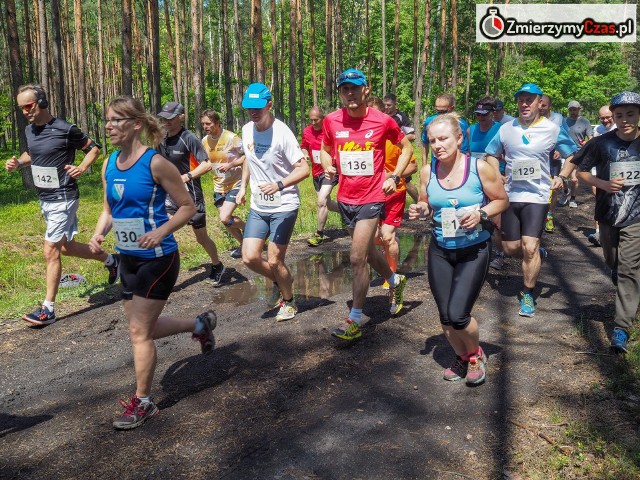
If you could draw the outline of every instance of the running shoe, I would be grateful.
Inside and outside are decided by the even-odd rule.
[[[61,277],[59,284],[59,287],[62,288],[76,287],[82,284],[86,283],[86,279],[82,275],[78,274],[66,274]]]
[[[458,381],[466,377],[469,364],[469,362],[464,360],[460,357],[456,355],[456,358],[452,365],[445,370],[443,375],[443,379],[449,381]]]
[[[588,241],[592,244],[597,247],[601,247],[599,231],[596,231],[588,236]]]
[[[121,416],[117,420],[113,422],[113,427],[118,430],[128,430],[136,428],[140,426],[150,418],[158,414],[159,410],[153,402],[142,404],[139,398],[134,395],[128,401],[124,400],[119,401],[122,406],[125,410]]]
[[[476,386],[484,383],[486,376],[486,372],[487,358],[482,348],[479,348],[479,354],[473,355],[469,358],[468,367],[466,378],[466,384],[469,386]]]
[[[548,255],[548,253],[547,249],[543,247],[539,247],[539,251],[541,262],[543,262],[547,259]]]
[[[276,321],[280,322],[281,321],[285,321],[294,318],[297,312],[297,306],[295,305],[295,301],[291,300],[293,301],[287,302],[284,301],[280,303],[280,308],[276,316]]]
[[[618,270],[616,269],[612,269],[611,274],[611,280],[613,284],[613,285],[617,287],[618,283]]]
[[[42,305],[33,312],[22,316],[22,319],[32,324],[42,326],[51,324],[56,321],[55,313],[51,311],[46,307]]]
[[[520,300],[520,309],[518,313],[520,316],[529,317],[533,317],[535,314],[535,301],[533,297],[530,293],[525,293],[521,291],[519,294]]]
[[[313,234],[313,236],[308,239],[307,242],[309,246],[316,247],[320,245],[324,242],[324,236],[319,234],[317,232]]]
[[[234,249],[230,252],[230,256],[235,259],[239,259],[242,258],[242,250],[240,245],[239,247],[238,247]]]
[[[113,260],[113,264],[108,266],[106,264],[105,267],[108,271],[108,282],[110,285],[115,283],[119,277],[120,273],[119,270],[121,259],[120,254],[112,254]]]
[[[332,336],[336,337],[343,340],[349,341],[353,341],[361,337],[362,332],[357,322],[347,319],[345,324],[339,327],[332,332]]]
[[[195,328],[191,338],[200,342],[202,354],[210,354],[213,350],[215,346],[215,339],[213,331],[217,325],[217,317],[214,311],[207,311],[197,316],[195,320]]]
[[[619,353],[627,353],[628,342],[629,336],[627,332],[623,329],[616,326],[613,330],[611,338],[611,348],[614,352]]]
[[[545,224],[545,229],[544,227],[545,232],[549,233],[553,233],[554,231],[554,224],[553,215],[548,214],[547,217]]]
[[[389,293],[391,299],[391,303],[389,311],[393,315],[397,314],[403,309],[404,292],[407,280],[406,276],[398,274],[399,280],[398,285],[394,288],[390,288]]]
[[[226,269],[221,262],[217,265],[211,265],[211,272],[207,279],[205,279],[205,282],[214,286],[218,286],[222,285],[224,276]]]
[[[578,205],[575,199],[573,199],[569,201],[569,207],[572,208],[577,208],[578,206]]]
[[[504,266],[505,262],[504,255],[502,252],[496,252],[495,256],[494,257],[490,263],[490,267],[496,270],[501,270]]]
[[[275,307],[280,305],[283,301],[283,296],[278,286],[275,282],[272,287],[271,293],[269,297],[266,301],[267,305],[271,308],[275,308]]]
[[[565,206],[568,204],[570,196],[569,197],[569,192],[568,190],[564,190],[558,194],[557,205],[561,206]]]

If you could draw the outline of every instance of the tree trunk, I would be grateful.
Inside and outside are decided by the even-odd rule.
[[[452,93],[455,95],[457,85],[458,63],[458,37],[457,14],[457,0],[451,0],[451,10],[452,32]]]
[[[334,41],[337,60],[337,71],[341,73],[344,69],[343,54],[343,38],[342,23],[341,8],[341,4],[339,1],[334,4],[335,11],[334,22],[335,29],[334,34]]]
[[[223,46],[223,64],[224,76],[226,116],[226,121],[225,123],[228,127],[233,125],[232,91],[230,67],[231,65],[231,56],[229,40],[228,15],[228,0],[221,0],[222,6],[222,17],[220,22],[222,26]]]
[[[27,63],[26,67],[27,67],[26,77],[28,82],[32,82],[34,78],[34,71],[32,49],[32,45],[30,32],[32,28],[31,22],[30,20],[28,0],[23,0],[23,18],[25,35],[25,46]]]
[[[421,143],[421,135],[418,127],[421,125],[422,105],[422,94],[423,84],[429,53],[431,29],[431,0],[426,0],[425,10],[424,39],[422,48],[419,74],[417,75],[417,79],[415,101],[415,106],[414,110],[413,121],[416,131],[416,140],[419,146]],[[422,159],[423,165],[426,165],[426,159]]]
[[[418,70],[418,23],[419,13],[418,0],[414,0],[413,7],[413,30],[412,53],[412,84],[413,98],[417,97],[416,89]]]
[[[263,38],[262,19],[261,0],[253,0],[254,36],[252,40],[252,44],[255,45],[255,56],[257,81],[263,83],[265,82],[265,70],[264,59]]]
[[[150,107],[152,112],[156,112],[160,110],[161,106],[160,66],[159,24],[159,17],[158,2],[155,0],[147,0],[146,4],[147,14],[147,36],[149,40],[149,51],[150,49],[149,62],[150,71],[149,80],[149,101]]]
[[[386,95],[387,76],[387,72],[386,43],[386,0],[381,0],[381,30],[382,52],[382,70],[383,74],[382,85],[382,96]]]
[[[179,92],[178,75],[177,73],[179,69],[176,59],[176,51],[171,26],[171,19],[168,6],[169,1],[165,0],[163,3],[164,9],[165,24],[167,33],[167,47],[169,60],[172,72],[176,72],[176,75],[171,75],[172,82],[173,101],[179,101]]]
[[[371,42],[370,27],[369,4],[369,0],[365,0],[365,21],[366,31],[367,53],[367,77],[370,81],[371,77],[371,65],[372,61],[371,52]]]
[[[135,88],[133,91],[133,95],[138,98],[144,103],[146,103],[146,98],[144,84],[144,77],[142,69],[143,63],[147,63],[148,54],[146,46],[146,42],[142,42],[139,24],[137,20],[138,16],[137,11],[137,1],[132,1],[132,11],[131,15],[132,19],[132,68],[138,69],[136,73],[133,77]],[[147,68],[147,74],[150,69]],[[144,56],[146,60],[142,60]]]
[[[122,0],[122,56],[121,92],[125,95],[132,95],[132,25],[132,0]]]
[[[325,53],[325,100],[327,109],[330,109],[332,105],[332,96],[334,89],[333,77],[332,60],[333,55],[332,50],[332,35],[333,13],[333,0],[326,0],[326,25],[325,40],[326,44]]]
[[[235,55],[235,62],[238,72],[237,79],[238,77],[237,88],[237,101],[234,103],[239,105],[244,92],[244,75],[242,57],[242,42],[239,15],[238,0],[233,0],[234,8],[234,25],[236,42]],[[240,111],[240,118],[241,124],[245,124],[245,110],[241,108]],[[227,126],[228,129],[233,129],[233,125],[229,124]]]
[[[305,122],[305,88],[304,65],[304,55],[302,15],[302,5],[301,0],[297,0],[296,13],[298,56],[297,62],[298,68],[299,93],[300,109],[299,108],[300,116],[300,120],[299,125],[301,129],[304,128]]]
[[[55,111],[57,116],[64,119],[67,115],[64,97],[64,89],[65,81],[64,76],[62,44],[59,5],[59,0],[51,0],[51,14],[53,34],[53,42],[52,47],[55,84]]]
[[[469,43],[467,59],[466,81],[465,86],[465,114],[464,112],[465,117],[468,117],[469,111],[468,112],[470,90],[471,76],[472,54],[473,41],[470,40]]]
[[[394,94],[396,93],[397,85],[398,70],[399,56],[399,42],[400,4],[400,0],[396,0],[395,5],[395,19],[394,42],[394,61],[393,68],[392,87],[391,89]]]
[[[38,0],[38,16],[39,38],[39,46],[40,78],[39,82],[43,89],[48,93],[50,92],[49,83],[48,56],[47,36],[47,32],[46,9],[44,0]]]
[[[74,16],[75,32],[74,36],[77,65],[78,89],[77,94],[79,103],[80,123],[80,129],[84,131],[88,130],[88,119],[87,112],[85,76],[84,48],[82,32],[82,7],[81,0],[74,0]]]
[[[97,6],[98,52],[98,92],[99,102],[102,114],[102,118],[106,118],[106,106],[105,83],[104,49],[103,31],[102,18],[103,20],[102,9],[102,2],[97,2]],[[107,141],[106,134],[106,122],[99,121],[100,128],[99,133],[99,141],[102,146],[102,153],[106,156],[107,152],[106,145]]]
[[[20,46],[16,12],[15,0],[4,0],[4,10],[7,27],[7,38],[10,60],[9,68],[11,76],[12,96],[11,104],[16,106],[12,111],[17,111],[16,98],[19,87],[23,84],[22,61],[20,53]],[[26,121],[25,117],[20,113],[16,113],[17,137],[19,141],[19,151],[23,152],[27,150],[27,146],[25,133]]]
[[[288,120],[288,125],[295,135],[296,133],[296,33],[296,0],[290,0],[289,3],[290,8],[289,13],[289,72],[288,85],[289,83],[288,96],[289,109]]]
[[[270,0],[270,12],[271,34],[271,55],[273,79],[272,94],[275,99],[279,97],[280,82],[279,77],[280,74],[279,67],[277,37],[277,19],[276,0]],[[282,117],[282,106],[276,100],[274,107],[274,113],[276,117]]]
[[[191,0],[192,36],[192,56],[194,99],[194,118],[198,118],[199,114],[203,111],[203,89],[201,73],[202,64],[201,57],[201,41],[199,20],[202,16],[202,3],[197,0]],[[202,137],[202,128],[199,122],[195,120],[194,125],[194,130],[197,136]]]
[[[446,24],[447,20],[446,7],[446,0],[442,0],[442,7],[440,10],[441,17],[440,22],[440,70],[439,75],[440,87],[443,92],[446,87]]]

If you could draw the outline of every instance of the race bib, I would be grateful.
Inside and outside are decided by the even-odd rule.
[[[273,194],[266,194],[260,191],[255,191],[257,192],[252,192],[252,196],[253,200],[257,205],[265,207],[278,207],[282,205],[281,191],[279,191]]]
[[[315,164],[321,164],[320,155],[320,151],[318,150],[312,150],[312,162]]]
[[[471,152],[471,156],[480,159],[485,159],[486,155],[486,153],[484,152]]]
[[[55,189],[60,187],[59,179],[57,169],[56,167],[49,167],[33,166],[32,164],[31,168],[34,185],[39,188],[48,189]]]
[[[219,178],[225,178],[227,172],[223,172],[219,170],[219,168],[221,164],[219,163],[214,163],[210,166],[212,166],[212,171],[215,176]]]
[[[624,162],[614,162],[610,163],[610,179],[622,178],[624,181],[624,186],[632,186],[640,184],[640,161],[628,161]]]
[[[373,153],[372,149],[367,151],[340,151],[340,158],[341,174],[347,176],[371,176],[374,174]]]
[[[120,219],[112,218],[112,228],[116,241],[117,247],[123,250],[137,250],[141,249],[137,241],[145,234],[144,219],[142,218],[132,218]]]
[[[540,161],[536,159],[529,159],[525,160],[514,160],[513,167],[511,173],[512,180],[517,181],[521,181],[540,180],[541,176],[541,172]]]
[[[446,238],[462,237],[472,232],[472,230],[466,230],[460,226],[460,219],[469,212],[479,209],[480,205],[477,204],[472,206],[459,208],[447,207],[442,208],[440,212],[441,214],[442,235]],[[482,231],[482,227],[479,223],[474,230],[478,231]]]

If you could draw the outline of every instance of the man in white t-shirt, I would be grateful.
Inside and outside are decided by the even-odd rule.
[[[504,124],[486,148],[487,160],[499,169],[499,159],[503,158],[506,164],[505,172],[506,180],[505,189],[509,197],[510,205],[508,210],[502,214],[502,233],[504,252],[509,255],[522,258],[523,287],[519,294],[520,307],[519,316],[532,317],[535,313],[535,302],[533,293],[539,273],[542,259],[546,256],[546,251],[540,247],[540,241],[548,209],[551,182],[550,173],[550,156],[554,149],[559,150],[561,155],[570,159],[575,151],[575,144],[564,130],[540,114],[539,105],[543,92],[535,83],[525,83],[515,94],[519,112],[518,120]]]
[[[236,200],[238,204],[244,203],[247,183],[250,183],[251,191],[250,209],[246,222],[242,247],[242,258],[245,266],[273,281],[272,293],[267,302],[271,308],[280,307],[275,320],[281,321],[293,318],[297,312],[293,296],[293,278],[284,261],[286,252],[294,227],[300,203],[299,191],[296,185],[309,175],[309,167],[296,138],[289,128],[271,114],[272,94],[263,83],[255,83],[248,86],[242,101],[242,107],[248,110],[251,121],[242,127],[242,140],[246,163]],[[266,260],[262,253],[267,236],[269,241]]]

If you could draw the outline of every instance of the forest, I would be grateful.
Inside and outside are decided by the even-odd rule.
[[[200,135],[199,113],[207,107],[219,110],[227,128],[237,131],[247,119],[240,105],[244,87],[256,80],[268,84],[274,96],[274,113],[300,135],[309,108],[316,103],[328,111],[339,107],[334,80],[344,68],[357,67],[367,74],[373,95],[397,94],[400,108],[418,125],[430,114],[435,96],[443,92],[455,93],[459,113],[469,117],[474,102],[483,95],[495,95],[504,101],[508,113],[516,113],[512,95],[523,81],[537,82],[552,98],[557,111],[565,113],[568,100],[579,100],[585,115],[595,124],[597,110],[619,91],[636,89],[640,59],[637,43],[477,43],[475,39],[475,2],[462,0],[135,0],[0,0],[4,14],[0,20],[0,55],[7,60],[0,63],[0,148],[24,150],[24,119],[15,106],[15,93],[20,84],[38,82],[49,94],[52,114],[72,120],[108,148],[104,125],[104,106],[116,95],[127,94],[141,98],[153,113],[167,100],[181,101],[187,110],[187,126]]]

